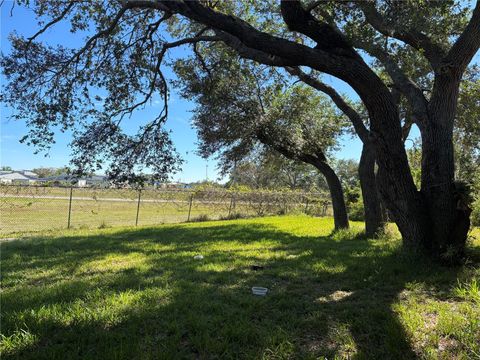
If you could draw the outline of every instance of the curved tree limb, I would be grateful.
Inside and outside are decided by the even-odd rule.
[[[305,83],[329,96],[335,104],[350,120],[357,134],[364,143],[369,141],[369,131],[365,125],[359,113],[352,108],[335,89],[315,78],[307,74],[297,67],[286,67],[285,69],[292,75],[296,76]]]
[[[471,18],[468,24],[460,36],[451,48],[443,60],[442,63],[448,66],[453,66],[459,69],[462,73],[480,47],[480,1],[477,0],[476,5]]]
[[[313,16],[308,9],[304,9],[301,3],[297,0],[281,0],[281,10],[282,16],[289,29],[295,31],[299,32],[307,36],[318,43],[316,48],[323,50],[342,56],[346,56],[355,59],[359,59],[360,57],[348,42],[341,32],[327,23],[320,21]]]
[[[386,22],[380,12],[376,9],[374,0],[368,0],[366,1],[360,1],[356,3],[362,11],[367,21],[372,27],[383,35],[397,39],[407,44],[420,51],[424,51],[425,56],[435,70],[436,70],[447,53],[438,45],[434,43],[429,37],[422,33],[413,29],[400,28],[394,24],[390,24]]]
[[[377,45],[371,44],[366,45],[359,42],[355,42],[355,46],[364,50],[377,59],[382,63],[385,69],[393,81],[396,88],[406,97],[414,111],[415,116],[419,123],[425,119],[428,115],[428,102],[421,88],[410,78],[404,72],[390,55],[390,54]]]
[[[52,26],[62,20],[74,6],[76,2],[71,0],[68,4],[58,17],[55,18],[46,24],[32,36],[28,38],[28,44],[29,44],[33,41]]]
[[[151,8],[180,14],[192,20],[197,21],[217,31],[222,31],[234,37],[236,41],[242,44],[244,50],[248,49],[253,52],[260,51],[275,59],[267,65],[280,66],[297,66],[304,65],[330,74],[348,82],[357,82],[360,86],[365,83],[359,80],[359,72],[354,68],[360,64],[350,58],[316,48],[312,48],[286,39],[263,32],[255,28],[245,21],[233,15],[227,15],[206,7],[197,1],[160,1],[154,2],[143,0],[130,0],[125,4],[130,8]],[[373,72],[367,71],[366,66],[363,66],[364,73],[374,77]]]

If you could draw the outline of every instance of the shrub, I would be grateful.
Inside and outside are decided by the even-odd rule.
[[[356,201],[358,202],[350,203],[348,207],[348,211],[349,219],[353,221],[363,221],[365,220],[363,202],[361,201]]]
[[[480,226],[480,198],[478,199],[472,203],[472,210],[473,210],[471,214],[471,224],[474,226]]]
[[[234,212],[228,215],[223,216],[219,219],[224,220],[232,220],[244,218],[247,216],[238,212]]]

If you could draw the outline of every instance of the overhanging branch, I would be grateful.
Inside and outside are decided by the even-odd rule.
[[[58,17],[55,18],[46,24],[32,36],[28,38],[28,43],[27,47],[39,36],[55,24],[61,21],[75,5],[75,1],[70,1],[68,4]]]
[[[446,54],[444,50],[439,45],[434,43],[429,37],[422,33],[413,29],[400,28],[394,24],[390,24],[385,21],[381,13],[376,9],[374,0],[365,0],[356,2],[363,13],[367,22],[376,30],[385,36],[392,37],[401,41],[424,53],[426,58],[434,69],[438,68],[442,60]]]
[[[390,54],[377,45],[373,44],[364,44],[357,41],[355,44],[356,47],[364,50],[372,56],[378,59],[383,65],[385,69],[393,81],[395,86],[408,100],[415,114],[415,116],[418,121],[422,121],[427,115],[428,102],[421,88],[411,79],[404,72]]]
[[[448,66],[453,66],[459,68],[462,73],[480,47],[480,1],[477,0],[477,2],[471,18],[468,24],[460,36],[451,48],[442,63]]]
[[[292,75],[296,76],[305,83],[314,88],[328,95],[335,104],[350,120],[357,134],[363,143],[368,143],[369,132],[362,120],[361,116],[348,104],[336,90],[312,76],[308,75],[300,69],[295,67],[286,67],[285,69]]]

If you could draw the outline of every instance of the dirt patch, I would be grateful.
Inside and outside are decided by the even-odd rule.
[[[324,296],[317,298],[317,301],[322,303],[333,302],[337,302],[346,298],[352,295],[354,293],[351,291],[344,291],[338,290],[326,296]]]

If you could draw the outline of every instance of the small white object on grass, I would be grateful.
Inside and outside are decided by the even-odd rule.
[[[267,294],[268,290],[267,288],[261,287],[252,287],[252,293],[255,295],[261,296],[265,296]]]
[[[205,257],[203,255],[199,254],[197,255],[196,256],[195,254],[194,259],[199,260],[203,259]]]

